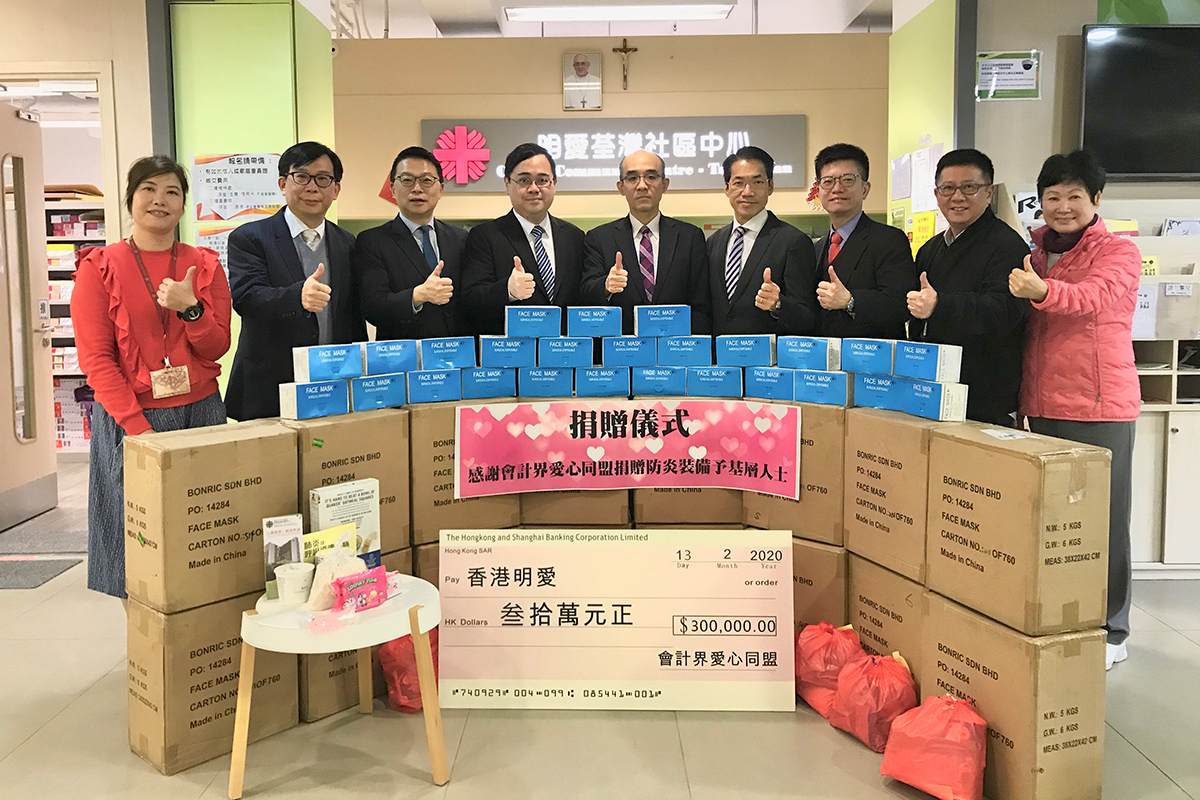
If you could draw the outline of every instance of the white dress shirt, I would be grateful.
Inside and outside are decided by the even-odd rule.
[[[745,223],[739,223],[734,219],[723,268],[728,266],[730,254],[732,253],[736,235],[736,230],[738,226],[746,228],[743,238],[742,262],[739,268],[739,282],[741,272],[756,240],[757,236],[764,226],[768,218],[768,212],[765,208]]]
[[[297,238],[302,231],[310,228],[304,223],[294,214],[290,208],[285,206],[284,217],[289,229],[290,235],[293,240]],[[323,243],[325,238],[325,231],[326,221],[323,217],[321,222],[317,227],[312,229],[316,231],[318,235],[318,243]]]
[[[551,220],[549,213],[545,217],[538,225],[543,229],[541,240],[547,254],[557,285],[557,274]],[[533,271],[540,273],[540,268],[536,261],[536,250],[534,243],[533,229],[536,225],[514,211],[512,212],[522,227],[535,258],[535,264],[522,264],[526,272]]]

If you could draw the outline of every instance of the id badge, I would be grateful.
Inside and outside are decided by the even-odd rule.
[[[189,374],[187,366],[168,366],[161,369],[150,372],[152,395],[155,399],[162,399],[186,394],[190,392]]]

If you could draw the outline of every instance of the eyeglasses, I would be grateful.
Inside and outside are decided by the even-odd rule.
[[[657,185],[662,179],[662,175],[652,172],[644,174],[630,173],[622,177],[622,181],[628,186],[636,186],[638,182],[644,180],[648,186],[652,186]]]
[[[748,181],[740,178],[736,178],[729,181],[728,185],[735,190],[741,191],[749,186],[756,190],[760,190],[766,186],[768,182],[766,179],[758,178],[752,179]]]
[[[974,183],[965,183],[963,184],[941,184],[935,187],[936,194],[942,197],[948,198],[953,196],[956,191],[961,191],[965,197],[971,197],[975,195],[982,189],[992,185],[989,183],[984,184]]]
[[[307,185],[311,181],[321,188],[327,188],[335,182],[335,178],[331,175],[325,174],[311,175],[304,172],[291,172],[289,175],[297,185],[303,186]]]
[[[822,188],[828,190],[833,188],[836,183],[840,183],[843,188],[851,188],[855,186],[861,178],[857,173],[849,173],[838,176],[827,176],[819,180],[818,185]]]
[[[531,177],[527,175],[523,175],[509,180],[513,183],[522,188],[527,188],[535,183],[538,187],[545,187],[553,183],[554,179],[550,176],[542,175]]]
[[[425,174],[417,176],[408,173],[404,173],[394,179],[397,183],[406,188],[410,188],[419,183],[424,188],[428,189],[441,182],[440,179],[433,175]]]

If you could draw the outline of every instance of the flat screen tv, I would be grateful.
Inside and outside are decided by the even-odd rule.
[[[1084,29],[1082,146],[1096,154],[1112,180],[1200,180],[1200,26],[1088,25]]]

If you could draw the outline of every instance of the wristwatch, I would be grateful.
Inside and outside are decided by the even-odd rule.
[[[194,305],[189,307],[183,311],[177,312],[177,317],[185,322],[192,322],[197,320],[204,314],[204,305],[199,301]]]
[[[852,296],[845,307],[845,311],[849,314],[853,315],[855,302]]]

